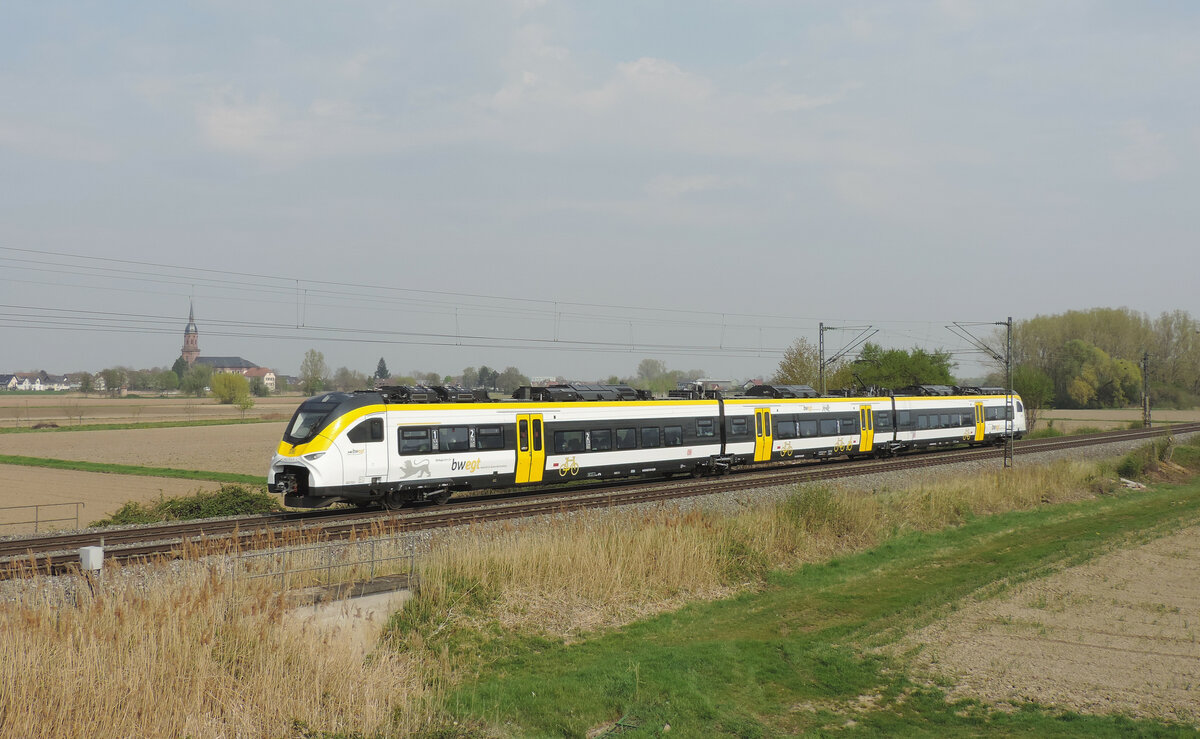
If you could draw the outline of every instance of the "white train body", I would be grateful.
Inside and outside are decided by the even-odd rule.
[[[272,491],[284,494],[288,506],[319,507],[335,502],[378,503],[393,507],[415,500],[446,500],[454,491],[532,485],[562,480],[719,473],[739,465],[839,456],[879,455],[952,444],[989,444],[1025,434],[1024,404],[1015,394],[923,396],[784,398],[747,397],[677,400],[442,402],[395,402],[395,397],[381,392],[330,393],[310,398],[298,408],[271,462],[267,483]],[[1011,423],[1004,417],[1011,406]]]

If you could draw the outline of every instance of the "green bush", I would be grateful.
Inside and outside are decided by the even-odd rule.
[[[215,492],[200,492],[187,496],[172,498],[161,497],[158,501],[151,503],[129,502],[110,517],[93,522],[90,527],[142,524],[255,514],[281,510],[279,500],[261,489],[256,489],[237,484],[224,484]]]

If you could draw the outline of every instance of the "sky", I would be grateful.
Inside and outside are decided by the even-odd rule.
[[[817,341],[823,323],[828,356],[863,335],[885,346],[951,350],[961,376],[979,376],[984,356],[946,326],[961,324],[999,350],[996,322],[1098,307],[1126,307],[1152,316],[1179,309],[1200,317],[1196,234],[1200,232],[1200,5],[1193,2],[702,2],[235,2],[9,3],[0,24],[0,372],[169,367],[179,355],[190,305],[194,307],[202,355],[239,357],[294,375],[308,349],[321,351],[329,365],[371,373],[382,356],[394,374],[416,370],[453,374],[479,364],[585,381],[633,374],[644,357],[731,380],[769,375],[792,340]]]

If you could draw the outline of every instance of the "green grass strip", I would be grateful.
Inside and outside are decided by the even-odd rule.
[[[11,455],[0,455],[0,464],[4,464],[85,472],[184,479],[259,485],[266,484],[265,476],[260,476],[209,471],[140,466],[54,459]]]
[[[568,646],[491,627],[460,647],[480,674],[446,697],[446,729],[452,734],[465,728],[518,736],[583,736],[590,730],[620,721],[621,736],[657,736],[669,723],[672,736],[757,736],[849,734],[876,736],[1197,736],[1195,728],[1117,716],[1085,716],[1030,704],[1014,712],[995,710],[972,701],[948,702],[940,689],[909,680],[904,663],[870,650],[942,615],[956,602],[990,585],[993,590],[1086,560],[1113,547],[1200,522],[1200,483],[1030,511],[978,518],[965,525],[935,533],[903,536],[867,552],[770,576],[765,590],[717,602],[697,604]],[[859,696],[872,696],[873,706],[855,708]]]
[[[285,418],[268,419],[264,418],[253,418],[251,419],[213,419],[186,421],[157,421],[151,422],[68,425],[51,428],[11,427],[0,427],[0,434],[35,433],[48,433],[78,431],[122,430],[141,429],[174,428],[254,424],[269,423],[285,423]]]

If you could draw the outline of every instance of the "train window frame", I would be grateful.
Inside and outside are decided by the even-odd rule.
[[[875,411],[873,420],[875,432],[888,431],[892,430],[892,416],[891,411]]]
[[[529,451],[529,421],[523,418],[518,420],[518,429],[519,451],[524,453]]]
[[[930,427],[930,416],[927,414],[917,414],[917,430],[928,430]]]
[[[825,437],[839,435],[838,419],[835,417],[826,417],[818,419],[818,423],[819,435]]]
[[[378,417],[363,420],[347,432],[347,437],[350,443],[359,444],[380,442],[384,441],[383,419]]]
[[[620,450],[638,449],[638,432],[636,427],[616,428],[615,439],[615,449]]]
[[[662,431],[662,437],[663,445],[668,447],[683,446],[683,426],[665,426]]]
[[[801,438],[815,438],[819,436],[819,424],[817,418],[800,418],[797,423],[797,428]]]
[[[774,438],[781,439],[790,439],[799,438],[798,423],[793,416],[789,418],[781,418],[775,420]]]
[[[859,415],[857,413],[849,415],[842,415],[838,417],[839,423],[839,429],[840,435],[850,435],[859,433],[860,429]]]
[[[405,456],[409,456],[421,454],[428,454],[432,453],[432,430],[428,427],[400,427],[398,437],[398,454]],[[425,442],[424,448],[405,448],[405,441],[422,440]]]
[[[470,450],[470,426],[441,426],[437,428],[438,451],[442,453],[452,453]]]
[[[696,434],[698,438],[715,438],[716,434],[716,418],[708,417],[710,418],[700,418],[696,420],[697,427]]]
[[[898,410],[897,413],[896,424],[896,428],[900,430],[914,430],[916,423],[913,418],[913,412],[910,410]]]
[[[613,447],[613,434],[611,429],[591,429],[590,434],[591,444],[590,451],[610,451]]]
[[[943,413],[941,416],[941,428],[952,428],[957,426],[958,424],[950,419],[952,414],[947,413]],[[953,414],[956,420],[958,414]]]
[[[586,431],[579,429],[561,430],[553,432],[553,449],[556,454],[564,454],[577,453],[585,451]],[[571,447],[574,442],[574,448]]]
[[[662,432],[660,428],[656,426],[646,426],[639,429],[638,439],[640,448],[658,448],[662,446]]]
[[[505,438],[503,426],[493,425],[491,426],[479,426],[475,428],[476,448],[480,450],[501,450],[505,449]]]
[[[730,417],[730,429],[729,433],[731,437],[744,437],[752,435],[747,417]],[[742,429],[739,431],[739,425]]]

